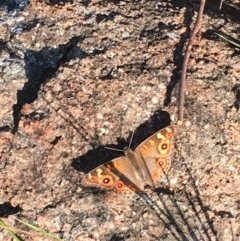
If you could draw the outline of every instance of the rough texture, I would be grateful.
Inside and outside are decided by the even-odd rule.
[[[239,40],[239,18],[234,15],[240,8],[229,11],[229,6],[224,5],[220,13],[215,1],[208,1],[205,12],[202,32],[195,43],[189,65],[186,89],[185,117],[192,125],[180,125],[176,139],[175,150],[168,182],[163,183],[162,188],[147,191],[143,196],[128,196],[82,187],[80,183],[84,173],[120,154],[103,147],[109,146],[122,149],[127,146],[132,131],[135,131],[132,146],[136,146],[153,132],[169,124],[171,119],[176,122],[179,72],[182,64],[183,51],[199,6],[197,1],[166,1],[76,1],[41,1],[21,1],[21,7],[15,12],[12,5],[8,5],[8,12],[2,12],[0,26],[1,68],[0,85],[0,215],[9,225],[18,226],[13,217],[23,218],[69,241],[116,240],[217,240],[224,241],[240,239],[240,177],[240,114],[238,110],[240,103],[240,62],[239,51],[214,35],[211,25],[218,28]],[[23,240],[47,240],[43,237],[23,235]],[[0,240],[11,240],[6,233],[0,232]]]

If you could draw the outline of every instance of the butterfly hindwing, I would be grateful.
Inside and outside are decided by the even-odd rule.
[[[131,160],[128,160],[125,156],[121,156],[123,157],[116,158],[96,168],[91,171],[83,178],[82,183],[83,185],[88,186],[96,187],[104,189],[113,189],[119,192],[130,192],[138,190],[143,188],[139,175],[135,172],[134,167],[131,162]]]

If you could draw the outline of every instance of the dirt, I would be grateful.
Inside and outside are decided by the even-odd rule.
[[[1,5],[0,39],[1,52],[0,61],[1,71],[0,116],[0,218],[10,226],[22,228],[15,218],[24,219],[68,241],[117,240],[206,240],[233,241],[240,240],[240,96],[240,64],[239,49],[218,37],[214,32],[215,28],[239,40],[239,1],[224,2],[222,9],[218,9],[219,1],[208,1],[204,13],[202,29],[195,42],[189,64],[185,92],[184,124],[178,127],[171,169],[159,188],[147,190],[143,195],[123,195],[82,186],[81,181],[84,175],[93,168],[121,154],[105,147],[122,149],[127,148],[133,131],[132,149],[156,131],[177,121],[178,101],[178,83],[184,52],[199,6],[199,1],[94,1],[59,1],[18,1],[23,4],[14,9],[14,1],[7,8]],[[19,234],[23,240],[49,240],[43,236]],[[12,240],[6,232],[0,232],[0,240]]]

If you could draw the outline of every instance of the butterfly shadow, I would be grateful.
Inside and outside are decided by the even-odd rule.
[[[142,124],[134,131],[133,135],[130,133],[126,141],[122,138],[117,138],[117,144],[112,144],[104,146],[91,143],[92,149],[85,154],[81,156],[72,159],[72,163],[71,164],[74,169],[80,172],[86,173],[90,171],[98,166],[103,164],[113,159],[124,155],[124,151],[129,147],[129,143],[131,149],[135,149],[140,143],[157,131],[169,125],[171,121],[169,113],[165,111],[159,110],[154,113],[149,119]],[[116,151],[112,149],[122,150],[122,152]]]

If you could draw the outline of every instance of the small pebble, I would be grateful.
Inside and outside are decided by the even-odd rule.
[[[156,97],[152,97],[152,102],[153,104],[157,104],[158,102],[158,98]]]
[[[96,116],[96,118],[102,120],[103,118],[103,114],[101,113],[97,113]]]

